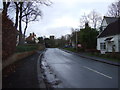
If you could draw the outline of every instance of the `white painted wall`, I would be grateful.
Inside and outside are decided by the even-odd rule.
[[[107,47],[106,48],[106,52],[112,52],[112,47],[114,44],[114,42],[108,43],[107,41],[106,45]]]
[[[104,20],[103,18],[103,21],[101,25],[102,26],[102,30],[104,30],[107,26],[108,25],[105,18]]]
[[[102,26],[107,26],[108,25],[105,19],[103,19],[103,21],[101,25]]]
[[[120,52],[120,35],[117,35],[116,37],[117,41],[116,39],[117,48],[116,46],[117,52]]]
[[[113,35],[115,36],[111,36],[99,38],[97,40],[97,50],[103,51],[106,52],[112,52],[112,45],[113,45],[117,46],[115,48],[115,52],[120,52],[120,45],[119,47],[120,43],[120,35]],[[112,37],[114,38],[114,42],[108,43],[106,41],[106,50],[100,50],[100,43],[104,43],[106,38],[109,38]]]

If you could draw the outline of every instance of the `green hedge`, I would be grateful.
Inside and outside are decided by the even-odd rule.
[[[23,52],[36,50],[38,49],[38,45],[20,45],[16,47],[16,52]]]

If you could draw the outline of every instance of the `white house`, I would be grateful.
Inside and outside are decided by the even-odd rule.
[[[105,52],[120,52],[120,19],[116,19],[115,22],[113,19],[113,22],[109,24],[107,25],[109,26],[106,26],[107,24],[105,20],[103,20],[102,25],[101,24],[102,28],[107,27],[103,30],[102,30],[100,34],[98,35],[97,40],[97,50],[100,50],[103,55]]]
[[[119,19],[115,17],[107,17],[105,15],[102,21],[101,25],[100,34],[103,30],[104,31],[105,28],[110,24],[116,21],[117,20]]]

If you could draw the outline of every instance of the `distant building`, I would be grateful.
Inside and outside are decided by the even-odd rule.
[[[108,52],[120,52],[120,19],[116,19],[115,17],[115,20],[109,20],[111,21],[108,23],[110,23],[110,24],[105,23],[107,22],[106,21],[102,21],[105,22],[102,24],[105,24],[101,26],[105,26],[104,30],[98,35],[97,40],[97,49],[101,51],[101,53],[105,54],[103,53]],[[110,22],[111,22],[113,23],[111,23]]]
[[[39,42],[36,36],[37,35],[33,33],[29,33],[31,34],[26,38],[26,42],[31,44],[34,43],[38,43]]]

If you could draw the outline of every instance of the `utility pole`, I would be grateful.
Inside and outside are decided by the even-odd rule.
[[[77,43],[78,45],[77,41],[78,43],[77,36],[77,29],[75,29],[76,35],[76,52],[77,50]]]

